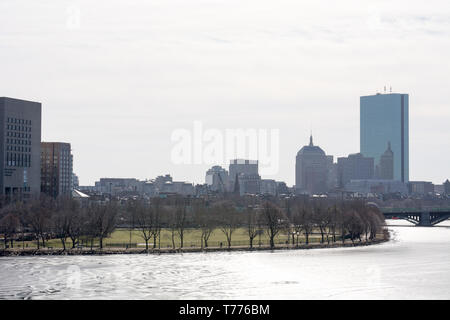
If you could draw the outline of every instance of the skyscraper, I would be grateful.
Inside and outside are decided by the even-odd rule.
[[[375,161],[375,166],[380,166],[380,159],[385,151],[388,144],[390,141],[394,159],[393,174],[393,179],[403,182],[409,182],[409,98],[408,94],[403,94],[393,93],[391,94],[378,94],[370,96],[364,96],[360,97],[360,152],[366,157],[373,157]]]
[[[0,169],[2,173],[0,176],[0,194],[9,198],[14,197],[18,199],[24,199],[40,195],[40,157],[41,123],[41,103],[4,97],[0,97],[0,123],[1,127],[0,134]]]
[[[328,182],[328,159],[324,151],[318,146],[314,146],[312,134],[311,136],[309,145],[302,147],[296,157],[296,186],[295,184],[296,193],[303,193],[316,194],[328,192],[327,180]]]
[[[73,159],[72,156],[70,143],[54,142],[41,142],[41,192],[55,198],[59,196],[71,196],[72,192]]]

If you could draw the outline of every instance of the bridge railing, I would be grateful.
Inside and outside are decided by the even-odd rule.
[[[450,208],[444,208],[428,207],[425,207],[421,208],[380,208],[380,211],[383,213],[415,213],[428,212],[432,213],[439,212],[450,212]]]

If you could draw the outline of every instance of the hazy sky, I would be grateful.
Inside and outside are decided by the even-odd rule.
[[[0,0],[0,95],[42,102],[42,140],[71,142],[74,156],[74,169],[83,185],[92,184],[101,177],[122,177],[151,178],[170,172],[175,179],[203,183],[208,164],[177,165],[171,160],[172,134],[178,128],[193,130],[194,121],[201,121],[203,127],[221,130],[241,128],[280,129],[280,168],[275,175],[264,177],[294,183],[295,154],[308,141],[311,128],[316,142],[330,155],[342,156],[359,151],[359,96],[373,94],[392,84],[393,92],[410,93],[410,179],[442,183],[450,174],[450,4],[448,0],[408,1],[342,1],[186,0],[139,1],[133,0],[77,1],[49,0]]]

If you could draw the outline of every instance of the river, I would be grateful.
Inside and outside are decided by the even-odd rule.
[[[365,247],[304,250],[281,250],[273,252],[233,252],[151,255],[64,256],[7,257],[0,257],[0,299],[450,299],[450,222],[437,227],[408,227],[406,222],[395,220],[396,227],[390,221],[390,229],[392,240],[386,243]]]

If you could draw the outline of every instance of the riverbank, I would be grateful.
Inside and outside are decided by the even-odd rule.
[[[356,241],[353,243],[347,239],[345,242],[325,243],[316,243],[293,245],[277,245],[273,248],[267,245],[257,246],[251,248],[247,246],[217,247],[200,248],[198,247],[188,247],[180,249],[165,248],[157,249],[151,249],[147,250],[140,248],[105,248],[101,249],[97,248],[91,250],[90,248],[76,249],[65,249],[43,248],[39,249],[31,248],[20,248],[0,249],[0,256],[37,256],[60,255],[100,255],[123,254],[162,254],[212,252],[217,252],[221,251],[225,252],[236,251],[257,251],[280,250],[303,250],[329,248],[356,247],[374,245],[389,241],[389,232],[377,235],[375,239],[367,241]]]

